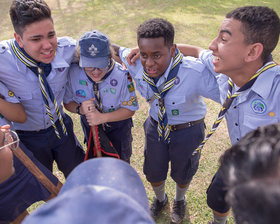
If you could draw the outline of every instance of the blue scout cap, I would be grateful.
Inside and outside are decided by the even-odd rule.
[[[142,181],[134,169],[127,163],[121,160],[110,158],[97,158],[88,160],[77,167],[70,173],[58,196],[47,203],[35,211],[22,222],[26,224],[38,223],[42,224],[59,223],[65,224],[88,223],[103,223],[107,224],[116,223],[123,223],[127,224],[136,223],[154,223],[149,213],[148,199]]]
[[[110,47],[109,41],[108,37],[99,31],[98,30],[94,30],[90,32],[87,32],[81,37],[79,41],[80,51],[80,61],[79,63],[80,67],[90,67],[103,68],[107,67],[109,63]]]

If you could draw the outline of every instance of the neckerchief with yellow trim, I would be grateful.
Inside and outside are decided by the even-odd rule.
[[[168,126],[168,120],[165,106],[164,99],[165,96],[168,92],[174,85],[175,80],[180,67],[180,63],[182,60],[183,56],[178,49],[176,49],[175,56],[173,59],[173,62],[169,73],[167,79],[164,84],[162,90],[159,90],[156,85],[153,78],[150,78],[148,74],[144,69],[143,72],[143,78],[149,85],[153,91],[154,93],[155,98],[157,98],[159,103],[158,112],[158,125],[157,130],[161,141],[163,141],[167,144],[169,142],[168,138],[170,133],[170,130]]]
[[[229,82],[229,87],[226,100],[225,101],[218,115],[218,117],[214,123],[211,129],[207,135],[198,147],[193,153],[193,155],[197,153],[200,153],[207,140],[209,139],[216,130],[224,117],[227,111],[230,107],[234,99],[238,97],[239,94],[248,89],[252,87],[255,81],[256,81],[260,74],[269,69],[277,65],[273,62],[268,62],[260,69],[257,72],[254,76],[252,76],[250,80],[240,88],[233,94],[232,93],[233,87],[233,83],[231,79],[229,77],[228,84]]]
[[[38,76],[42,97],[44,102],[47,113],[49,115],[51,123],[53,127],[58,138],[61,139],[61,137],[57,128],[55,124],[53,116],[50,109],[49,104],[48,98],[50,99],[53,104],[55,108],[56,113],[60,122],[62,129],[64,135],[67,135],[67,133],[60,110],[54,95],[51,88],[48,83],[46,77],[51,71],[51,64],[38,63],[28,55],[27,54],[24,50],[19,47],[19,46],[15,39],[11,44],[12,48],[13,51],[17,58],[23,63],[32,71]]]
[[[114,68],[115,64],[115,61],[111,58],[108,66],[109,68],[107,72],[100,81],[97,82],[93,81],[87,74],[88,79],[92,82],[93,88],[94,93],[96,101],[96,106],[99,112],[103,112],[103,107],[99,91],[99,84],[105,80],[111,73]]]

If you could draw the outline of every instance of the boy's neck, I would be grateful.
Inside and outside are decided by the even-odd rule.
[[[225,74],[232,79],[232,80],[237,86],[241,87],[247,83],[251,78],[251,77],[255,75],[258,70],[264,65],[262,61],[254,61],[256,62],[252,62],[248,63],[240,69],[239,70],[234,72],[230,74]]]

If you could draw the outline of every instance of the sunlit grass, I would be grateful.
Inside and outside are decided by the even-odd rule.
[[[194,0],[126,0],[120,1],[106,0],[46,0],[52,9],[55,25],[58,36],[67,35],[77,39],[85,32],[90,30],[97,29],[108,35],[112,43],[130,47],[136,46],[136,30],[139,24],[147,19],[155,17],[161,17],[166,19],[173,23],[176,34],[175,41],[178,43],[185,43],[197,45],[206,48],[217,33],[218,28],[226,13],[237,7],[247,5],[265,5],[270,7],[280,14],[280,7],[279,0],[269,0],[265,1],[249,0]],[[206,204],[206,190],[218,166],[218,160],[223,151],[230,146],[225,122],[223,121],[217,131],[206,144],[201,157],[199,169],[194,178],[187,193],[187,211],[186,220],[182,223],[207,223],[212,217],[211,211]],[[131,164],[143,180],[150,203],[153,200],[154,194],[151,187],[146,180],[142,170],[143,162],[144,139],[143,124],[148,115],[148,111],[149,107],[143,98],[139,97],[140,108],[136,113],[133,119],[134,123],[133,131],[133,154],[131,160]],[[11,1],[4,0],[0,0],[0,25],[1,29],[0,36],[1,40],[13,37],[13,30],[9,20],[8,9]],[[163,214],[157,221],[157,223],[170,223],[170,214],[175,191],[175,184],[169,176],[166,183],[166,190],[169,197],[169,206],[164,210]],[[221,106],[206,99],[208,110],[206,118],[207,131],[211,127]],[[70,114],[74,122],[75,132],[80,142],[83,143],[83,136],[79,121],[79,117],[75,114]],[[279,44],[274,52],[274,57],[278,62],[280,61],[279,52],[280,49]],[[54,173],[63,182],[65,181],[62,173],[55,168]],[[29,208],[30,213],[44,202],[38,202]],[[235,223],[231,217],[229,224]]]

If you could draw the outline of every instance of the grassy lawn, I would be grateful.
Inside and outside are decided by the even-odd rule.
[[[226,13],[237,7],[247,5],[264,5],[273,8],[280,16],[280,7],[279,0],[268,0],[264,1],[252,0],[151,0],[126,0],[120,1],[106,0],[46,0],[53,11],[53,16],[58,37],[66,35],[77,39],[85,32],[90,30],[97,29],[107,34],[113,43],[130,47],[136,46],[136,30],[138,25],[147,19],[157,17],[161,17],[166,19],[173,23],[176,33],[175,41],[179,43],[185,43],[197,45],[206,48],[217,33],[218,28]],[[186,220],[182,223],[207,223],[212,217],[211,211],[207,206],[205,192],[218,166],[218,160],[223,151],[230,146],[226,125],[224,120],[217,131],[205,145],[200,162],[200,167],[192,182],[187,194],[187,211]],[[139,96],[140,109],[136,113],[133,119],[134,123],[133,134],[134,138],[133,145],[133,153],[131,165],[133,166],[141,177],[145,185],[148,197],[151,203],[154,196],[152,189],[145,179],[142,170],[143,158],[144,136],[142,125],[148,114],[148,106],[144,99]],[[10,1],[4,0],[0,0],[0,40],[13,37],[13,30],[10,23],[8,12]],[[207,131],[214,121],[220,108],[221,107],[217,104],[205,99],[208,109],[206,119]],[[170,203],[164,211],[162,216],[157,221],[157,223],[170,223],[169,216],[173,205]],[[166,187],[170,202],[174,196],[175,190],[175,183],[168,176]],[[74,121],[75,127],[75,132],[81,142],[83,138],[82,133],[77,115],[71,115]],[[280,44],[274,52],[274,59],[279,62],[279,52]],[[60,172],[56,171],[54,172],[64,181]],[[38,204],[29,209],[31,212]],[[232,216],[229,223],[234,223]]]

